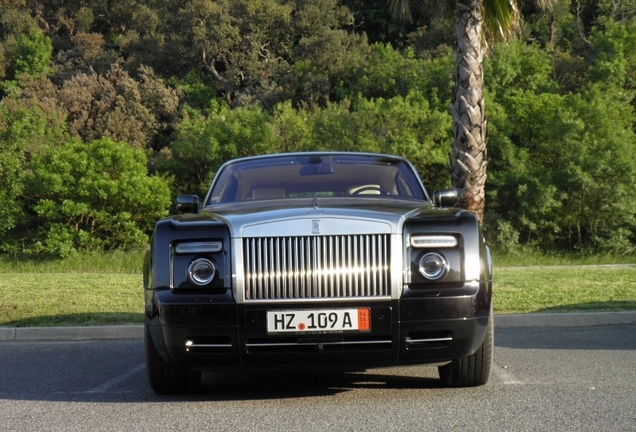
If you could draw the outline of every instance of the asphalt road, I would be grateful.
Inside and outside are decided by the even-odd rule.
[[[391,431],[448,430],[493,431],[636,431],[636,325],[618,326],[521,328],[499,329],[496,334],[495,366],[491,380],[486,386],[469,389],[445,389],[439,387],[436,368],[428,367],[384,369],[355,374],[260,373],[204,374],[202,391],[185,397],[160,397],[151,392],[146,382],[142,342],[138,340],[117,341],[47,342],[0,342],[0,429],[4,431],[188,431],[211,430],[236,431]]]

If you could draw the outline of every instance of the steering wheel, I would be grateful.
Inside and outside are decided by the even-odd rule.
[[[390,195],[390,193],[386,190],[378,186],[364,186],[357,190],[351,194],[352,196],[359,195],[367,191],[374,191],[379,192],[380,195]]]

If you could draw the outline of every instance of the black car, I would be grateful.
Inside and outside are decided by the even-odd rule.
[[[151,387],[158,393],[186,392],[198,387],[202,372],[234,367],[273,369],[323,369],[362,370],[375,367],[423,364],[437,365],[444,386],[477,386],[488,382],[492,363],[493,335],[491,259],[475,214],[452,207],[458,195],[454,190],[436,191],[431,199],[411,163],[400,157],[377,154],[328,152],[279,154],[237,159],[222,165],[202,203],[196,195],[177,198],[178,215],[158,221],[144,262],[145,336],[147,369]]]

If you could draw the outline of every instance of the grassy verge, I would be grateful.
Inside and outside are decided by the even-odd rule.
[[[564,312],[573,311],[605,311],[636,310],[636,267],[516,267],[494,268],[494,313]]]
[[[522,250],[511,253],[506,253],[494,250],[493,255],[496,267],[507,267],[511,266],[515,267],[524,266],[579,266],[600,265],[623,264],[636,264],[636,255],[582,254],[562,254],[556,253],[546,254],[540,253],[530,250]]]
[[[58,261],[36,261],[0,259],[0,326],[20,327],[35,326],[59,326],[137,324],[143,323],[143,302],[141,268],[143,252],[99,254]],[[541,260],[526,261],[507,259],[496,259],[494,291],[494,307],[496,314],[510,313],[636,310],[636,267],[560,267],[566,264],[601,264],[606,261],[557,261],[558,266],[545,266]],[[503,267],[502,262],[508,265],[515,262],[519,267]],[[533,267],[523,267],[535,263]]]
[[[28,327],[33,326],[68,326],[91,325],[138,324],[143,323],[143,298],[141,274],[93,273],[4,273],[0,279],[0,296],[3,300],[0,306],[0,326]]]
[[[62,259],[40,259],[18,258],[3,256],[0,255],[0,273],[142,273],[143,264],[144,250],[138,250],[136,251],[118,251],[102,253],[95,253],[81,254],[75,257]]]
[[[0,326],[24,327],[35,326],[68,326],[138,324],[143,322],[142,268],[144,250],[140,251],[84,254],[73,258],[46,260],[20,259],[0,256]]]

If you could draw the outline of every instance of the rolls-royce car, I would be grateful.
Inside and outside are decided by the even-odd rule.
[[[485,385],[490,376],[494,338],[492,307],[492,259],[475,214],[455,208],[458,192],[452,189],[436,191],[430,197],[413,165],[405,159],[391,155],[339,152],[311,152],[255,156],[228,161],[218,170],[205,197],[181,196],[176,199],[177,214],[157,221],[144,261],[145,329],[146,364],[150,386],[156,393],[184,393],[198,388],[202,372],[252,368],[281,371],[334,369],[358,371],[379,367],[413,365],[437,365],[442,385],[457,387]]]

